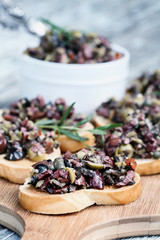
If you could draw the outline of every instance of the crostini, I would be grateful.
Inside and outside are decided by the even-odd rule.
[[[29,176],[30,171],[32,170],[32,166],[34,162],[40,161],[49,158],[53,160],[57,157],[61,155],[59,144],[55,139],[55,134],[53,131],[45,134],[39,130],[31,120],[26,119],[22,121],[17,119],[11,122],[7,121],[0,122],[0,176],[12,182],[17,183],[24,183],[25,179]]]
[[[12,121],[17,119],[21,119],[22,121],[26,118],[36,123],[37,121],[45,119],[45,121],[49,120],[49,122],[53,120],[54,128],[56,124],[59,126],[63,124],[69,126],[74,125],[82,121],[86,117],[81,114],[75,114],[73,104],[69,107],[66,103],[64,99],[62,98],[57,99],[54,103],[50,102],[46,103],[41,95],[35,98],[30,100],[26,98],[21,99],[16,102],[11,104],[9,109],[5,109],[2,113],[2,118],[8,121]],[[79,126],[79,131],[77,131],[78,134],[82,139],[85,138],[87,139],[83,141],[76,140],[76,137],[73,138],[73,134],[67,134],[67,130],[63,130],[66,134],[59,133],[57,140],[59,141],[61,151],[64,152],[68,150],[72,152],[75,152],[83,148],[87,145],[88,146],[94,146],[95,142],[95,138],[92,133],[87,131],[93,129],[94,127],[89,121]],[[48,128],[44,130],[49,130]],[[58,123],[61,122],[61,124]]]
[[[65,214],[79,211],[94,204],[101,205],[126,204],[136,200],[140,196],[141,190],[141,184],[139,175],[135,173],[136,163],[134,159],[125,159],[121,157],[112,158],[105,156],[104,152],[98,149],[90,150],[84,149],[74,154],[68,152],[60,158],[56,158],[53,162],[49,160],[37,163],[33,165],[33,169],[30,177],[26,181],[24,185],[20,186],[19,195],[19,201],[22,207],[32,212],[47,214]]]
[[[111,131],[106,134],[105,139],[103,146],[107,155],[112,156],[123,156],[134,157],[138,164],[137,168],[137,172],[141,175],[148,175],[158,173],[160,173],[160,99],[150,90],[154,87],[149,85],[148,88],[144,94],[138,93],[132,97],[130,89],[130,95],[126,95],[121,101],[117,101],[113,99],[109,100],[108,102],[102,103],[95,113],[94,121],[96,126],[102,126],[106,124],[106,121],[120,123],[120,122],[124,125]],[[158,78],[156,78],[155,82],[158,83]],[[97,144],[99,141],[97,138]],[[159,82],[160,84],[160,77]]]

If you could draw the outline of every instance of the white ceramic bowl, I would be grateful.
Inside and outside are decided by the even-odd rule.
[[[57,98],[61,97],[65,98],[68,104],[75,102],[76,112],[80,112],[88,114],[94,111],[96,107],[106,100],[111,97],[115,97],[119,99],[123,96],[126,88],[127,83],[127,79],[129,67],[129,61],[130,57],[127,50],[117,45],[112,45],[113,49],[118,51],[124,54],[123,58],[113,61],[104,63],[90,64],[68,64],[49,62],[38,60],[23,54],[20,59],[19,63],[20,71],[20,81],[21,97],[25,97],[32,98],[39,94],[43,95],[45,99],[53,101]]]

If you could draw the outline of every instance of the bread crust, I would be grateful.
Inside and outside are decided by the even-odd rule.
[[[78,141],[71,139],[64,135],[60,135],[57,139],[60,143],[60,148],[62,152],[70,151],[71,152],[76,152],[82,149],[87,147],[82,143]],[[85,137],[89,139],[88,140],[83,142],[89,146],[94,146],[95,144],[95,138],[93,134],[87,131],[79,131],[78,133],[81,137]],[[89,122],[88,121],[82,129],[85,130],[90,130],[94,128],[93,125]]]
[[[150,175],[160,173],[160,159],[135,159],[137,163],[137,165],[136,172],[140,174],[141,176],[144,175]]]
[[[84,189],[75,191],[75,192],[63,194],[51,194],[37,190],[33,187],[31,185],[27,185],[27,182],[19,188],[19,201],[22,207],[27,210],[38,213],[47,214],[63,214],[77,212],[81,210],[94,204],[101,205],[127,204],[136,200],[140,196],[142,187],[141,186],[140,177],[136,172],[135,179],[135,185],[127,186],[119,188],[111,187],[107,187],[103,190],[89,189]]]
[[[36,162],[30,160],[27,158],[21,159],[23,160],[11,161],[7,160],[3,157],[6,155],[0,155],[0,177],[2,177],[10,181],[10,182],[17,183],[21,184],[25,182],[25,180],[29,175],[32,169],[32,165]],[[53,160],[57,157],[61,155],[60,149],[58,148],[56,149],[54,149],[53,153],[49,154],[46,154],[45,158],[46,160],[49,159]]]
[[[98,127],[106,125],[110,123],[112,122],[108,119],[104,118],[104,117],[99,115],[96,113],[95,112],[92,120],[96,127]]]

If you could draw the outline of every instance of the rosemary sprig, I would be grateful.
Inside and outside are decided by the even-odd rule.
[[[59,35],[65,35],[67,42],[69,42],[73,39],[73,35],[72,32],[62,27],[60,27],[57,25],[53,23],[47,19],[41,18],[42,22],[43,22],[49,26],[51,30]]]
[[[84,145],[88,147],[90,146],[86,145],[84,141],[88,140],[88,138],[83,137],[78,134],[78,132],[82,131],[86,131],[90,132],[95,135],[100,135],[102,139],[101,142],[102,145],[104,141],[104,135],[105,135],[107,130],[113,129],[117,127],[123,125],[121,124],[109,124],[105,126],[99,127],[95,127],[97,128],[87,130],[80,127],[84,124],[88,122],[92,119],[92,116],[87,117],[79,122],[75,124],[71,125],[66,125],[66,121],[75,103],[72,103],[66,110],[63,114],[61,120],[57,122],[57,121],[53,119],[54,120],[44,119],[40,120],[35,123],[38,128],[41,129],[49,129],[55,131],[58,135],[58,136],[62,134],[74,140],[79,141]]]

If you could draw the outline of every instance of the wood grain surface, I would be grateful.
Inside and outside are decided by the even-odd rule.
[[[137,201],[127,205],[119,206],[93,206],[86,209],[78,213],[71,214],[65,215],[59,215],[53,216],[30,213],[22,209],[18,202],[18,190],[19,186],[2,179],[0,179],[0,204],[14,211],[24,219],[25,225],[25,231],[22,240],[35,239],[48,239],[61,240],[80,239],[79,235],[84,236],[83,232],[87,230],[87,228],[95,224],[102,224],[108,221],[117,219],[136,216],[136,220],[141,216],[151,216],[160,214],[160,206],[159,202],[160,196],[160,175],[155,175],[153,176],[142,177],[143,190],[141,196]]]

